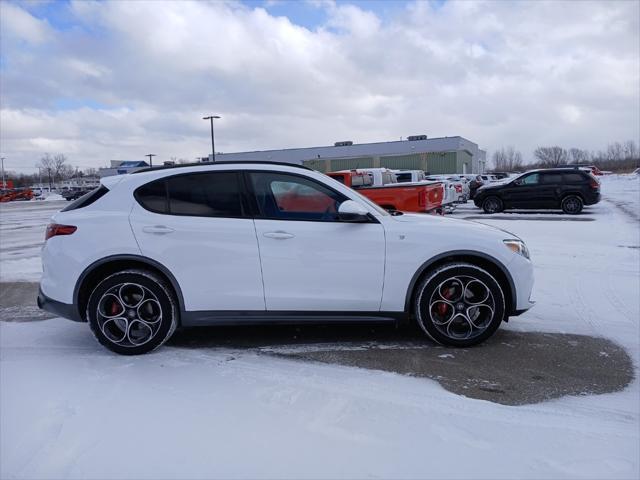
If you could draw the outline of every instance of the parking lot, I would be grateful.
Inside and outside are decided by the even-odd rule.
[[[39,269],[38,254],[47,220],[64,202],[15,203],[0,206],[0,270],[3,291],[0,301],[3,471],[32,477],[44,472],[79,478],[97,464],[105,475],[139,474],[132,461],[122,470],[100,461],[120,422],[134,422],[139,414],[145,427],[124,441],[124,447],[142,442],[141,456],[156,455],[167,447],[153,432],[151,417],[163,418],[163,428],[179,436],[186,424],[198,430],[218,454],[203,463],[203,453],[172,445],[171,453],[183,462],[198,458],[194,472],[231,473],[232,460],[224,456],[227,447],[244,440],[252,462],[243,475],[282,476],[278,461],[304,466],[317,477],[363,472],[350,467],[350,458],[341,451],[347,444],[354,457],[367,450],[372,472],[399,474],[398,463],[415,472],[420,440],[433,445],[428,455],[454,460],[453,447],[463,448],[486,477],[500,474],[498,452],[508,458],[511,474],[534,470],[541,475],[626,476],[638,467],[638,383],[635,372],[639,363],[640,247],[638,216],[639,179],[618,176],[603,179],[603,201],[574,217],[546,211],[503,213],[489,216],[467,203],[450,216],[486,223],[512,232],[527,241],[535,267],[534,308],[503,326],[487,343],[472,349],[446,349],[426,341],[414,327],[381,325],[339,326],[215,327],[180,331],[167,346],[143,358],[121,358],[99,349],[86,326],[42,314],[34,305]],[[335,464],[298,456],[314,444],[331,440]],[[278,448],[245,434],[257,428],[280,433]],[[105,439],[89,445],[83,433],[88,421],[92,428],[106,430]],[[620,458],[616,465],[597,463],[604,456]],[[537,455],[527,455],[527,445],[539,441]],[[153,404],[141,410],[139,400],[153,398]],[[91,408],[101,408],[100,419],[92,415]],[[301,427],[306,432],[303,437],[293,434]],[[136,404],[126,406],[129,393]],[[399,450],[397,446],[409,440],[409,446]],[[508,426],[509,436],[499,435]]]

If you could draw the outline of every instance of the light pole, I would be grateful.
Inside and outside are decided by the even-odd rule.
[[[157,156],[156,154],[148,154],[144,156],[150,157],[149,158],[150,167],[154,166],[152,164],[152,157]]]
[[[1,164],[2,180],[2,188],[6,188],[5,181],[4,162],[5,157],[1,157],[0,160]]]
[[[213,120],[215,119],[219,119],[222,117],[215,115],[211,116],[203,117],[204,120],[210,120],[211,130],[211,134],[212,154],[212,161],[215,162],[215,154],[214,137],[214,133]]]

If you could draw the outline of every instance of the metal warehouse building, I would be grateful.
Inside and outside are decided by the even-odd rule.
[[[484,173],[486,161],[486,152],[479,149],[477,144],[459,136],[436,138],[428,138],[424,135],[410,136],[407,140],[357,144],[350,142],[336,142],[333,146],[227,153],[216,153],[216,160],[251,161],[274,161],[301,164],[322,172],[359,168],[385,167],[395,169],[418,169],[434,174],[467,173]]]

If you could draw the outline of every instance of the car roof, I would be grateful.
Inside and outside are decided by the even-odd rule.
[[[204,162],[198,162],[170,165],[164,165],[156,167],[151,167],[139,169],[130,174],[135,174],[154,171],[192,167],[202,167],[220,165],[245,165],[249,164],[272,165],[284,166],[304,169],[307,170],[312,170],[304,165],[283,162],[261,161],[245,161],[240,160],[236,161],[226,161]]]

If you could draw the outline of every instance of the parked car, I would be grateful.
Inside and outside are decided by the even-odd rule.
[[[289,164],[249,162],[217,162],[213,164],[146,169],[127,175],[105,177],[100,187],[54,215],[46,233],[46,241],[42,251],[43,272],[38,299],[40,308],[73,320],[88,322],[99,343],[119,354],[142,354],[162,345],[178,327],[251,322],[358,321],[380,320],[393,322],[414,319],[427,336],[440,343],[460,347],[472,346],[490,337],[503,321],[530,308],[533,271],[525,243],[513,234],[481,224],[437,216],[408,214],[393,216],[354,190],[321,173]],[[292,191],[319,200],[303,203],[281,201]]]
[[[588,164],[570,164],[568,165],[562,165],[555,168],[578,168],[587,171],[596,176],[601,176],[604,174],[603,173],[597,166]]]
[[[62,197],[68,201],[70,201],[75,200],[88,193],[91,190],[83,189],[67,189],[62,192]]]
[[[600,183],[594,176],[577,168],[566,168],[564,169],[554,169],[532,170],[521,175],[508,182],[487,185],[480,188],[474,198],[475,205],[482,208],[487,213],[495,213],[509,209],[556,209],[561,208],[566,214],[577,214],[581,212],[584,205],[590,205],[600,202]]]
[[[433,181],[442,181],[446,182],[447,186],[453,191],[452,195],[454,203],[467,203],[469,193],[466,187],[467,182],[462,180],[460,177],[453,175],[431,175],[426,178]]]
[[[492,175],[498,180],[500,180],[505,179],[509,177],[509,173],[505,172],[492,172]]]
[[[442,209],[445,190],[442,182],[394,183],[376,185],[372,174],[365,170],[345,170],[337,172],[331,172],[327,175],[343,184],[356,190],[386,210],[393,211],[424,213],[438,213]]]

